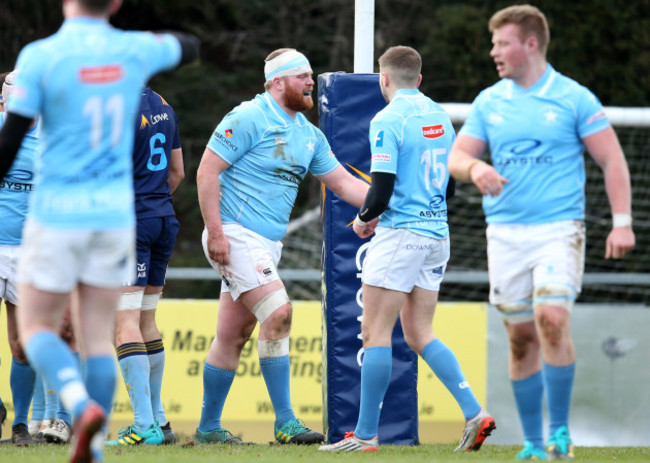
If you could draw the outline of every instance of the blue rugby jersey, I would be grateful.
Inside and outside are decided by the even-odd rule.
[[[590,91],[573,80],[555,71],[548,63],[547,69],[537,83],[527,89],[522,89],[510,79],[503,79],[480,93],[475,100],[465,123],[459,133],[485,141],[490,149],[493,165],[500,175],[508,179],[501,194],[495,197],[484,196],[483,205],[487,223],[545,223],[559,221],[585,219],[585,176],[583,139],[610,126],[600,102]]]
[[[416,89],[401,89],[395,93],[391,102],[372,119],[369,132],[371,151],[371,172],[381,172],[395,174],[394,190],[387,210],[381,214],[379,223],[381,227],[406,228],[415,233],[439,239],[447,237],[449,233],[447,218],[446,189],[449,181],[449,172],[447,166],[447,158],[455,137],[455,131],[449,117],[442,107]]]
[[[171,106],[158,94],[147,87],[143,92],[136,118],[133,157],[134,181],[136,216],[140,218],[173,216],[174,212],[168,179],[171,156],[171,151],[181,147],[177,116]]]
[[[85,17],[66,20],[54,35],[27,45],[20,53],[16,67],[19,71],[14,94],[8,105],[8,111],[31,118],[41,115],[41,145],[36,165],[36,188],[31,196],[29,216],[45,226],[62,228],[107,229],[135,226],[133,191],[132,161],[134,118],[140,99],[141,90],[152,75],[175,66],[180,62],[181,52],[179,41],[169,34],[156,35],[146,32],[126,32],[114,28],[106,21]]]
[[[268,92],[239,105],[220,122],[213,133],[207,147],[231,165],[220,175],[221,193],[220,211],[222,223],[237,223],[271,240],[278,241],[284,236],[300,183],[308,171],[317,176],[328,174],[339,165],[323,133],[299,112],[293,120],[278,104]]]
[[[13,164],[6,177],[0,181],[0,238],[0,245],[20,245],[22,241],[22,231],[24,222],[28,209],[29,197],[33,188],[34,176],[34,161],[39,141],[40,124],[38,123],[28,131],[23,139],[21,147]],[[0,128],[3,124],[7,113],[0,113]]]

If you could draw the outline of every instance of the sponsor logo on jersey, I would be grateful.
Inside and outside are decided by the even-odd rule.
[[[445,199],[443,195],[436,195],[431,198],[431,199],[429,203],[429,207],[432,209],[436,209],[442,207],[440,206],[444,204]]]
[[[228,139],[229,138],[233,136],[233,132],[232,129],[226,129],[225,131],[225,135]]]
[[[80,68],[79,75],[81,82],[91,84],[99,84],[113,82],[123,79],[123,70],[121,65],[107,65],[109,66],[92,67]]]
[[[149,121],[144,114],[141,115],[141,119],[140,128],[141,130],[148,126],[152,126],[151,125]]]
[[[374,139],[375,143],[375,147],[383,147],[384,133],[384,131],[383,130],[379,130],[376,134]]]
[[[231,141],[226,138],[222,133],[215,131],[214,134],[215,138],[224,145],[235,153],[238,152],[238,147]]]
[[[422,133],[425,138],[434,139],[443,136],[445,132],[442,124],[438,124],[438,125],[422,127]]]
[[[372,154],[371,158],[371,162],[391,162],[392,156],[389,154],[379,153],[375,153],[377,154]]]
[[[308,170],[304,167],[299,165],[295,165],[288,169],[277,169],[275,173],[278,177],[282,179],[293,183],[298,185]]]

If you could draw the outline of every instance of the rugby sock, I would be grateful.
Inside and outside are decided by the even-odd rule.
[[[43,384],[45,403],[45,408],[44,419],[53,421],[56,417],[56,413],[58,408],[59,401],[55,391],[53,387],[51,387],[43,377]]]
[[[449,391],[455,399],[460,407],[466,421],[476,417],[481,410],[481,406],[474,395],[462,371],[459,363],[454,353],[439,339],[435,339],[424,347],[421,355],[434,373]]]
[[[277,357],[264,357],[259,359],[260,366],[275,413],[275,427],[279,427],[286,422],[295,418],[291,404],[290,395],[290,359],[288,355]]]
[[[113,355],[105,355],[101,356],[88,357],[83,363],[84,379],[90,397],[104,409],[107,417],[110,415],[116,384],[117,374],[115,366],[115,361]]]
[[[520,420],[523,430],[525,440],[530,441],[537,449],[544,449],[543,428],[543,419],[542,414],[544,387],[541,372],[537,372],[530,377],[518,380],[511,380],[515,400]]]
[[[167,421],[164,410],[161,398],[161,391],[164,368],[165,360],[165,353],[162,339],[159,339],[147,342],[145,344],[150,366],[150,371],[149,380],[151,396],[151,402],[154,419],[158,421],[161,426],[167,425]]]
[[[21,362],[12,357],[12,363],[10,371],[10,387],[12,394],[14,409],[14,419],[12,427],[20,423],[27,424],[30,405],[34,388],[35,378],[35,374],[28,362]]]
[[[74,417],[78,417],[88,404],[89,397],[82,380],[77,363],[69,347],[55,333],[48,331],[42,331],[33,335],[27,344],[25,351],[30,363],[35,370],[40,371],[44,378],[51,384],[61,400]]]
[[[55,414],[56,415],[56,419],[61,419],[66,422],[70,427],[71,425],[71,416],[60,401],[57,401],[58,407]],[[90,391],[89,394],[90,396]]]
[[[221,429],[221,417],[225,401],[235,376],[235,371],[227,370],[215,367],[207,363],[204,364],[203,379],[203,397],[201,415],[198,431],[205,432]]]
[[[359,417],[354,433],[358,437],[362,439],[370,439],[378,434],[379,418],[384,397],[390,381],[392,370],[392,347],[386,346],[374,346],[364,350],[361,372],[361,395]]]
[[[35,379],[33,393],[32,397],[31,412],[31,421],[43,421],[45,414],[45,392],[42,377],[41,375],[35,373]]]
[[[543,378],[547,401],[547,406],[549,415],[550,437],[562,426],[568,426],[569,414],[572,390],[575,374],[575,362],[567,366],[553,366],[543,362],[542,370]]]
[[[145,433],[154,422],[153,413],[151,403],[151,396],[149,379],[150,375],[150,366],[148,357],[144,343],[135,342],[131,343],[124,343],[117,348],[117,358],[128,393],[133,410],[134,418],[134,426],[137,432]]]

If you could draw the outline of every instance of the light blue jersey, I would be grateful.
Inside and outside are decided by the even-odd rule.
[[[34,174],[34,163],[39,137],[40,125],[38,122],[33,128],[29,129],[22,141],[21,147],[13,164],[5,178],[0,181],[0,229],[0,245],[16,246],[21,244],[23,224],[28,211],[28,205],[30,194],[33,188]],[[0,113],[0,127],[4,124],[6,113]]]
[[[281,108],[269,93],[264,93],[247,102],[241,104],[228,114],[215,129],[207,147],[231,165],[219,177],[221,188],[220,212],[223,223],[238,223],[270,240],[277,241],[284,236],[300,183],[308,171],[317,176],[322,176],[331,172],[339,165],[323,133],[311,123],[300,113],[293,119]]]
[[[394,228],[406,228],[414,233],[439,239],[447,237],[449,233],[447,219],[446,189],[449,179],[447,164],[448,155],[455,138],[455,131],[449,117],[442,107],[415,89],[401,89],[395,93],[391,102],[372,119],[369,132],[371,151],[371,172],[391,173],[396,175],[393,193],[387,210],[381,214],[379,226]]]
[[[493,165],[500,175],[509,180],[501,194],[495,197],[484,196],[483,203],[487,223],[517,223],[528,224],[585,219],[585,177],[583,139],[610,126],[600,102],[590,91],[573,80],[559,73],[548,63],[545,73],[532,87],[524,90],[509,79],[504,79],[479,94],[475,100],[465,123],[459,133],[485,141],[489,146]]]
[[[113,28],[106,21],[88,18],[67,19],[54,35],[26,46],[20,53],[16,67],[19,71],[15,92],[8,104],[8,111],[31,118],[41,115],[41,142],[36,165],[36,188],[31,197],[29,216],[43,225],[56,228],[75,228],[97,230],[131,227],[135,225],[131,157],[134,133],[134,120],[142,89],[149,78],[160,71],[174,67],[180,62],[181,50],[179,42],[171,35],[156,35],[144,32],[126,32]]]

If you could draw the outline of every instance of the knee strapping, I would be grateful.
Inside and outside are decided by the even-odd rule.
[[[267,358],[280,357],[289,355],[289,336],[276,340],[258,340],[258,352],[260,358]]]
[[[126,293],[121,294],[120,297],[117,309],[118,311],[125,310],[142,309],[144,290]]]
[[[562,307],[571,313],[575,298],[575,291],[569,286],[561,284],[546,284],[535,289],[533,297],[533,306],[536,307],[544,305],[549,306],[547,305]]]
[[[161,293],[151,294],[144,294],[142,301],[142,311],[151,310],[156,310],[158,303],[161,298],[162,292]]]
[[[253,307],[252,312],[261,325],[268,317],[281,307],[291,302],[284,287],[268,294],[264,297]]]
[[[533,308],[531,304],[525,301],[517,301],[513,302],[499,304],[495,305],[500,312],[504,321],[510,324],[525,323],[534,320]]]

